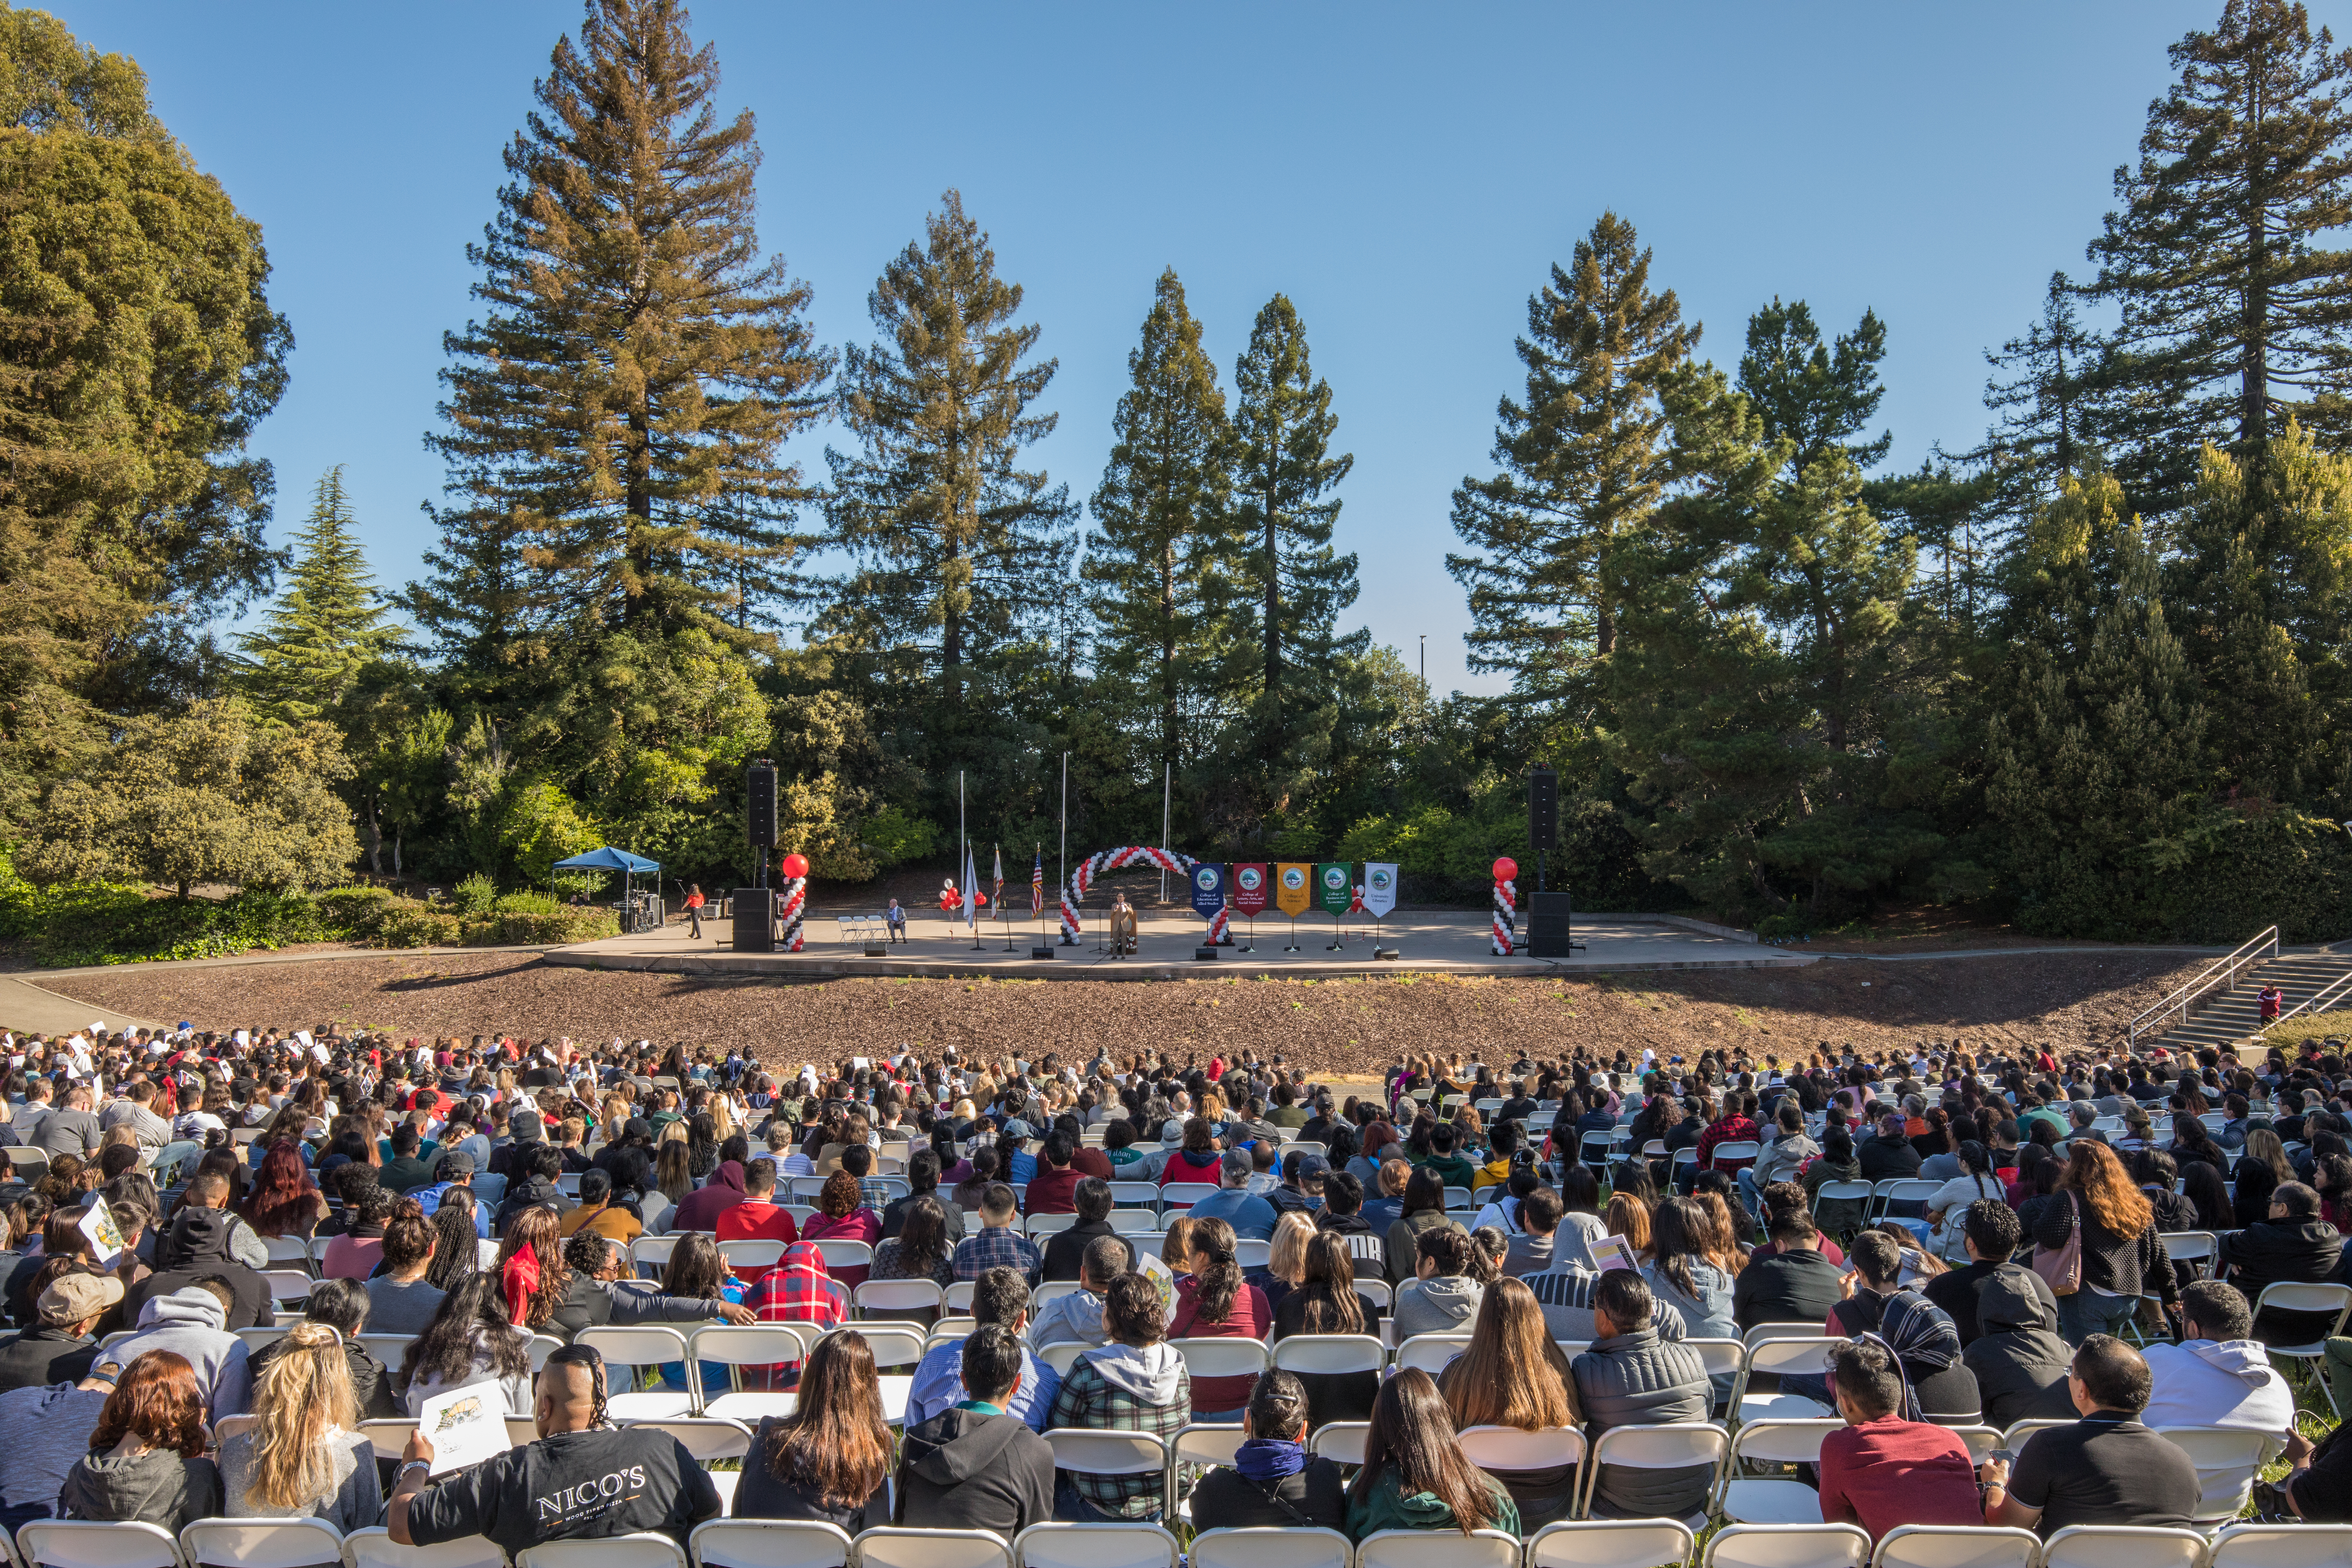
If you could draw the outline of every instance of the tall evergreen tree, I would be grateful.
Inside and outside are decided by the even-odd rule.
[[[1193,726],[1213,716],[1241,547],[1232,514],[1231,431],[1214,363],[1201,349],[1201,331],[1172,268],[1160,276],[1139,346],[1128,356],[1132,385],[1121,397],[1113,419],[1114,445],[1090,508],[1098,531],[1087,534],[1080,573],[1097,606],[1095,653],[1097,673],[1132,694],[1156,728],[1160,758],[1169,769],[1184,769],[1194,752]]]
[[[2199,447],[2210,439],[2252,458],[2298,405],[2337,435],[2351,436],[2344,394],[2352,390],[2352,252],[2328,244],[2352,218],[2352,51],[2338,51],[2296,0],[2228,0],[2215,29],[2190,32],[2169,50],[2179,80],[2150,108],[2137,164],[2117,169],[2114,186],[2120,204],[2089,249],[2100,270],[2091,292],[2121,305],[2114,391],[2137,417],[2133,448],[2115,455],[2126,492],[2142,511],[2171,510],[2194,482]]]
[[[2001,501],[2021,525],[2054,497],[2062,479],[2080,473],[2099,456],[2105,442],[2096,395],[2106,344],[2082,323],[2076,307],[2077,289],[2063,270],[2048,280],[2042,314],[2021,334],[1985,354],[1995,374],[1987,382],[1983,401],[1997,419],[1984,444],[1968,457],[1995,476]]]
[[[865,447],[856,456],[829,449],[831,539],[852,555],[854,569],[837,584],[829,619],[901,678],[931,683],[936,711],[952,721],[976,676],[996,673],[1006,655],[1049,632],[1068,576],[1076,513],[1066,486],[1020,464],[1026,448],[1052,433],[1057,416],[1034,410],[1058,363],[1032,358],[1041,328],[1015,322],[1024,290],[999,277],[988,237],[966,216],[960,193],[950,189],[927,221],[926,237],[890,262],[869,296],[868,311],[883,337],[870,347],[847,350],[841,416]]]
[[[1234,491],[1235,523],[1246,544],[1239,567],[1261,657],[1255,689],[1255,754],[1268,766],[1299,756],[1309,734],[1327,728],[1339,685],[1337,660],[1363,649],[1368,634],[1339,635],[1337,619],[1358,597],[1357,556],[1337,552],[1330,542],[1342,502],[1330,493],[1352,469],[1353,456],[1329,452],[1337,426],[1328,383],[1313,377],[1304,327],[1288,298],[1278,293],[1259,311],[1235,372]]]
[[[1885,326],[1867,309],[1856,328],[1825,346],[1805,300],[1785,305],[1777,298],[1751,317],[1737,384],[1757,412],[1767,441],[1787,440],[1791,474],[1801,474],[1837,451],[1857,470],[1866,470],[1884,459],[1892,444],[1891,431],[1866,440],[1856,440],[1874,417],[1885,392],[1876,370],[1885,353]]]
[[[236,680],[244,694],[264,716],[292,722],[336,714],[370,663],[388,656],[397,645],[401,629],[388,623],[355,531],[357,521],[343,485],[343,469],[337,465],[320,479],[309,521],[294,536],[290,577],[257,631],[237,637]]]
[[[488,621],[570,639],[592,626],[658,639],[692,626],[727,641],[741,640],[728,611],[747,573],[759,591],[775,592],[803,541],[791,531],[793,512],[812,493],[781,452],[789,437],[819,416],[829,357],[815,347],[804,313],[810,292],[760,250],[753,222],[757,150],[750,111],[719,121],[716,53],[693,46],[677,0],[589,0],[577,37],[560,41],[533,112],[504,156],[510,178],[483,244],[467,247],[488,317],[446,337],[444,430],[427,439],[448,462],[455,504],[440,513],[445,542],[415,609],[425,626],[477,635]]]
[[[1527,370],[1524,397],[1501,399],[1493,458],[1503,470],[1490,479],[1466,478],[1453,496],[1453,526],[1475,553],[1447,556],[1448,570],[1467,592],[1473,628],[1467,637],[1471,669],[1507,673],[1519,700],[1592,706],[1595,669],[1614,652],[1623,595],[1603,568],[1613,541],[1643,521],[1657,505],[1670,474],[1660,390],[1686,362],[1701,331],[1683,323],[1675,293],[1650,289],[1650,259],[1630,223],[1606,212],[1528,304],[1528,327],[1516,349]]]

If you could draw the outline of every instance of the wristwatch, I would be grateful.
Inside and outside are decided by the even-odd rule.
[[[395,1487],[404,1480],[406,1475],[413,1470],[423,1470],[429,1478],[432,1468],[432,1462],[425,1459],[410,1459],[401,1467],[395,1477]]]

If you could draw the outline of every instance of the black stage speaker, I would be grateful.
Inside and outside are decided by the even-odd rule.
[[[1559,779],[1556,771],[1547,765],[1538,764],[1530,773],[1528,785],[1528,850],[1531,855],[1542,855],[1556,844],[1559,832]]]
[[[777,950],[773,916],[773,890],[763,886],[734,889],[732,895],[733,925],[732,949],[740,952],[772,952]]]
[[[777,775],[774,763],[761,758],[751,764],[747,773],[747,814],[750,845],[769,849],[776,845],[778,816]]]
[[[1526,953],[1539,958],[1566,958],[1570,956],[1572,934],[1571,895],[1567,891],[1530,893]]]

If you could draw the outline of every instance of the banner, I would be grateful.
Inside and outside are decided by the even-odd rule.
[[[1349,910],[1354,896],[1350,863],[1321,863],[1315,867],[1318,900],[1323,910],[1335,917],[1344,916]]]
[[[1204,921],[1213,921],[1225,908],[1226,867],[1219,863],[1202,862],[1195,865],[1192,873],[1192,906]]]
[[[1268,905],[1268,867],[1263,863],[1243,863],[1230,867],[1234,909],[1239,913],[1253,919],[1263,912]]]
[[[1379,920],[1384,920],[1395,908],[1398,879],[1398,866],[1394,863],[1366,863],[1363,903],[1367,911]]]
[[[1305,913],[1312,903],[1310,879],[1313,868],[1307,864],[1280,863],[1276,866],[1276,904],[1281,911],[1294,919]]]

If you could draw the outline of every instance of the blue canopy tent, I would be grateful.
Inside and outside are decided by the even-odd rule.
[[[624,875],[624,894],[620,906],[624,931],[660,929],[666,918],[658,892],[659,863],[626,851],[606,846],[556,862],[553,869],[619,871]],[[648,875],[656,879],[654,891],[642,895],[635,894],[631,884],[636,875]]]

